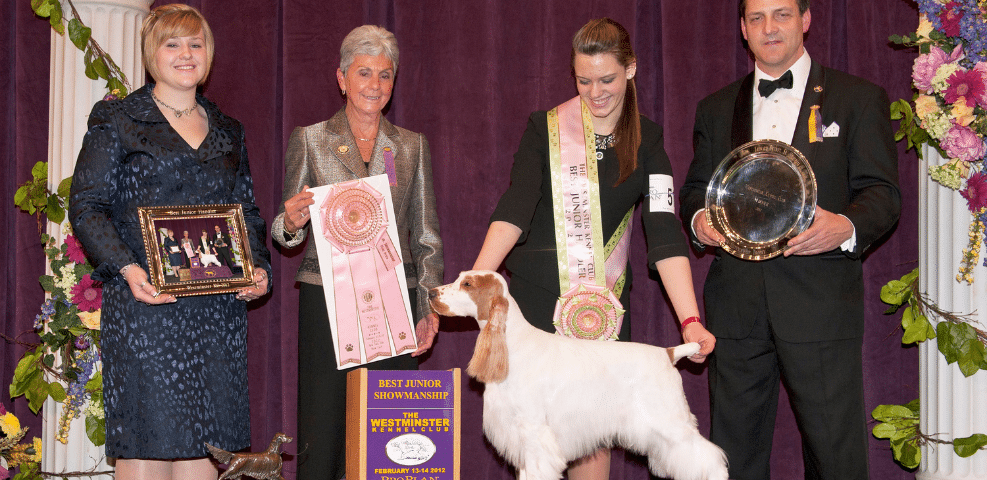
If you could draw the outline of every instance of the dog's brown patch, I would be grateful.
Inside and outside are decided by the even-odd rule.
[[[449,309],[448,305],[438,299],[441,297],[439,287],[436,287],[429,290],[429,304],[431,308],[436,314],[441,315],[449,315]]]
[[[503,286],[492,274],[465,276],[459,287],[468,293],[477,306],[477,319],[488,322],[477,338],[475,350],[467,368],[467,374],[484,383],[496,383],[505,380],[509,372],[508,352],[505,335],[506,327],[506,318],[510,304],[503,294]]]

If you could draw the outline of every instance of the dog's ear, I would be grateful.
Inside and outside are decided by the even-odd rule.
[[[509,303],[502,295],[490,295],[485,299],[489,302],[485,305],[478,305],[478,310],[487,313],[487,324],[479,334],[473,356],[470,361],[467,368],[467,374],[484,383],[498,383],[506,379],[509,372],[508,352],[505,333]]]

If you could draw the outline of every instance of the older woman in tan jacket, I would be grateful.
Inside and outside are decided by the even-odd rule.
[[[390,188],[411,302],[416,309],[418,345],[414,357],[430,348],[438,327],[438,320],[427,304],[427,289],[440,285],[443,279],[442,247],[433,193],[429,150],[425,136],[392,125],[380,113],[390,99],[398,64],[398,50],[395,36],[381,27],[366,25],[355,29],[343,40],[337,81],[347,103],[331,119],[309,126],[296,128],[288,143],[282,207],[272,226],[272,238],[288,249],[302,243],[309,228],[308,207],[314,203],[307,187],[332,184],[385,173],[390,162],[395,179]],[[345,473],[345,425],[346,371],[337,369],[316,247],[311,241],[295,278],[299,283],[299,358],[298,433],[299,445],[307,445],[307,451],[299,459],[297,479],[340,479]],[[417,359],[403,355],[364,365],[376,369],[417,369]]]

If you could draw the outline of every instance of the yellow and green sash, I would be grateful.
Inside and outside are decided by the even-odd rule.
[[[618,299],[625,284],[633,207],[627,212],[621,224],[607,243],[603,242],[601,209],[596,149],[591,112],[578,96],[548,112],[549,151],[556,242],[561,296],[556,306],[554,322],[558,333],[574,338],[616,340],[623,319],[624,311]]]

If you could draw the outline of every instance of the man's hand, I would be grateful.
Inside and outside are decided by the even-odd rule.
[[[711,227],[707,220],[707,213],[705,209],[699,212],[694,218],[692,227],[699,241],[704,244],[716,247],[721,245],[725,238],[717,231]]]
[[[792,255],[813,255],[830,251],[839,247],[851,237],[854,231],[852,223],[844,216],[832,213],[817,206],[815,212],[813,223],[808,229],[788,241],[788,248],[784,253],[785,258]]]

